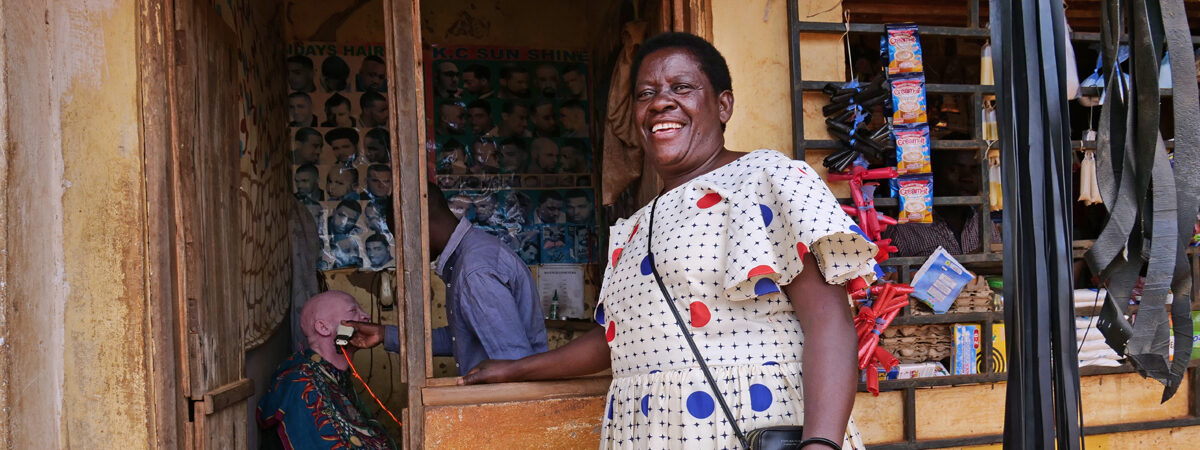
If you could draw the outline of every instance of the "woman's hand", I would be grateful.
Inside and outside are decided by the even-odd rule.
[[[594,374],[611,367],[609,350],[602,326],[595,329],[559,348],[543,353],[531,355],[517,360],[486,360],[470,370],[459,381],[460,385],[487,383],[560,379]]]
[[[492,360],[488,359],[478,364],[457,381],[459,385],[469,385],[487,383],[495,383],[517,381],[515,373],[515,361],[511,360]]]

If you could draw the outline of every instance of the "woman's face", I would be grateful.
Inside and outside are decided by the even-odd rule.
[[[659,173],[691,170],[703,164],[724,147],[722,124],[728,121],[732,114],[733,96],[731,91],[716,92],[694,56],[686,50],[678,48],[668,48],[653,52],[644,59],[639,69],[634,90],[635,120],[647,151]]]

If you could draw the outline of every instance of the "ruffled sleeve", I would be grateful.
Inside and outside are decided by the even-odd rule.
[[[610,285],[617,265],[628,242],[637,231],[637,224],[640,211],[629,219],[618,219],[609,229],[609,247],[607,253],[606,265],[599,293],[599,297],[594,314],[594,320],[601,325],[606,325],[606,320],[604,310],[604,302],[613,289]]]
[[[878,266],[874,259],[878,249],[841,208],[826,184],[807,163],[777,153],[774,157],[762,158],[762,166],[748,171],[742,188],[733,193],[728,219],[724,287],[728,300],[744,300],[780,292],[780,286],[786,286],[804,269],[801,258],[804,253],[813,253],[826,282],[837,285],[859,277],[871,282],[877,278]]]

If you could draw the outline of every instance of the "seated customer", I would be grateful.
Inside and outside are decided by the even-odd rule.
[[[938,206],[933,208],[933,222],[928,224],[915,223],[894,225],[884,230],[881,237],[892,240],[891,244],[899,249],[891,256],[929,256],[940,246],[953,255],[981,252],[980,220],[991,221],[986,212],[981,215],[978,207],[968,206]],[[975,152],[942,150],[933,152],[933,190],[935,196],[970,196],[981,195],[981,166]],[[1001,239],[995,225],[989,223],[990,243],[1000,243]]]
[[[369,316],[349,294],[339,291],[327,291],[311,298],[304,306],[300,315],[301,329],[307,340],[308,349],[294,354],[281,364],[268,391],[259,403],[257,417],[260,427],[272,432],[266,436],[264,448],[309,449],[358,448],[391,449],[397,448],[378,421],[371,418],[358,397],[351,383],[352,376],[347,372],[348,362],[335,344],[337,326],[344,321],[368,320]],[[346,347],[348,351],[353,351],[353,347]]]
[[[549,350],[541,304],[532,275],[525,263],[510,247],[491,234],[473,227],[467,218],[458,219],[451,211],[442,192],[432,182],[428,187],[429,233],[430,252],[435,258],[437,275],[446,282],[446,307],[449,326],[432,330],[432,349],[435,356],[453,356],[460,376],[486,359],[517,359]],[[350,342],[353,347],[366,348],[383,343],[386,351],[399,352],[398,327],[352,321],[357,331]]]

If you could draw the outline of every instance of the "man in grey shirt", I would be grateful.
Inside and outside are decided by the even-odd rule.
[[[510,248],[494,236],[472,227],[468,219],[457,219],[450,210],[444,196],[436,185],[428,184],[429,236],[431,254],[436,255],[435,273],[446,282],[446,303],[448,326],[434,329],[432,333],[432,348],[435,356],[454,356],[459,375],[463,375],[480,362],[489,359],[516,359],[548,350],[544,319],[535,283],[527,266]],[[349,344],[362,348],[371,347],[383,343],[386,351],[399,352],[399,327],[359,322],[346,322],[357,329]]]

